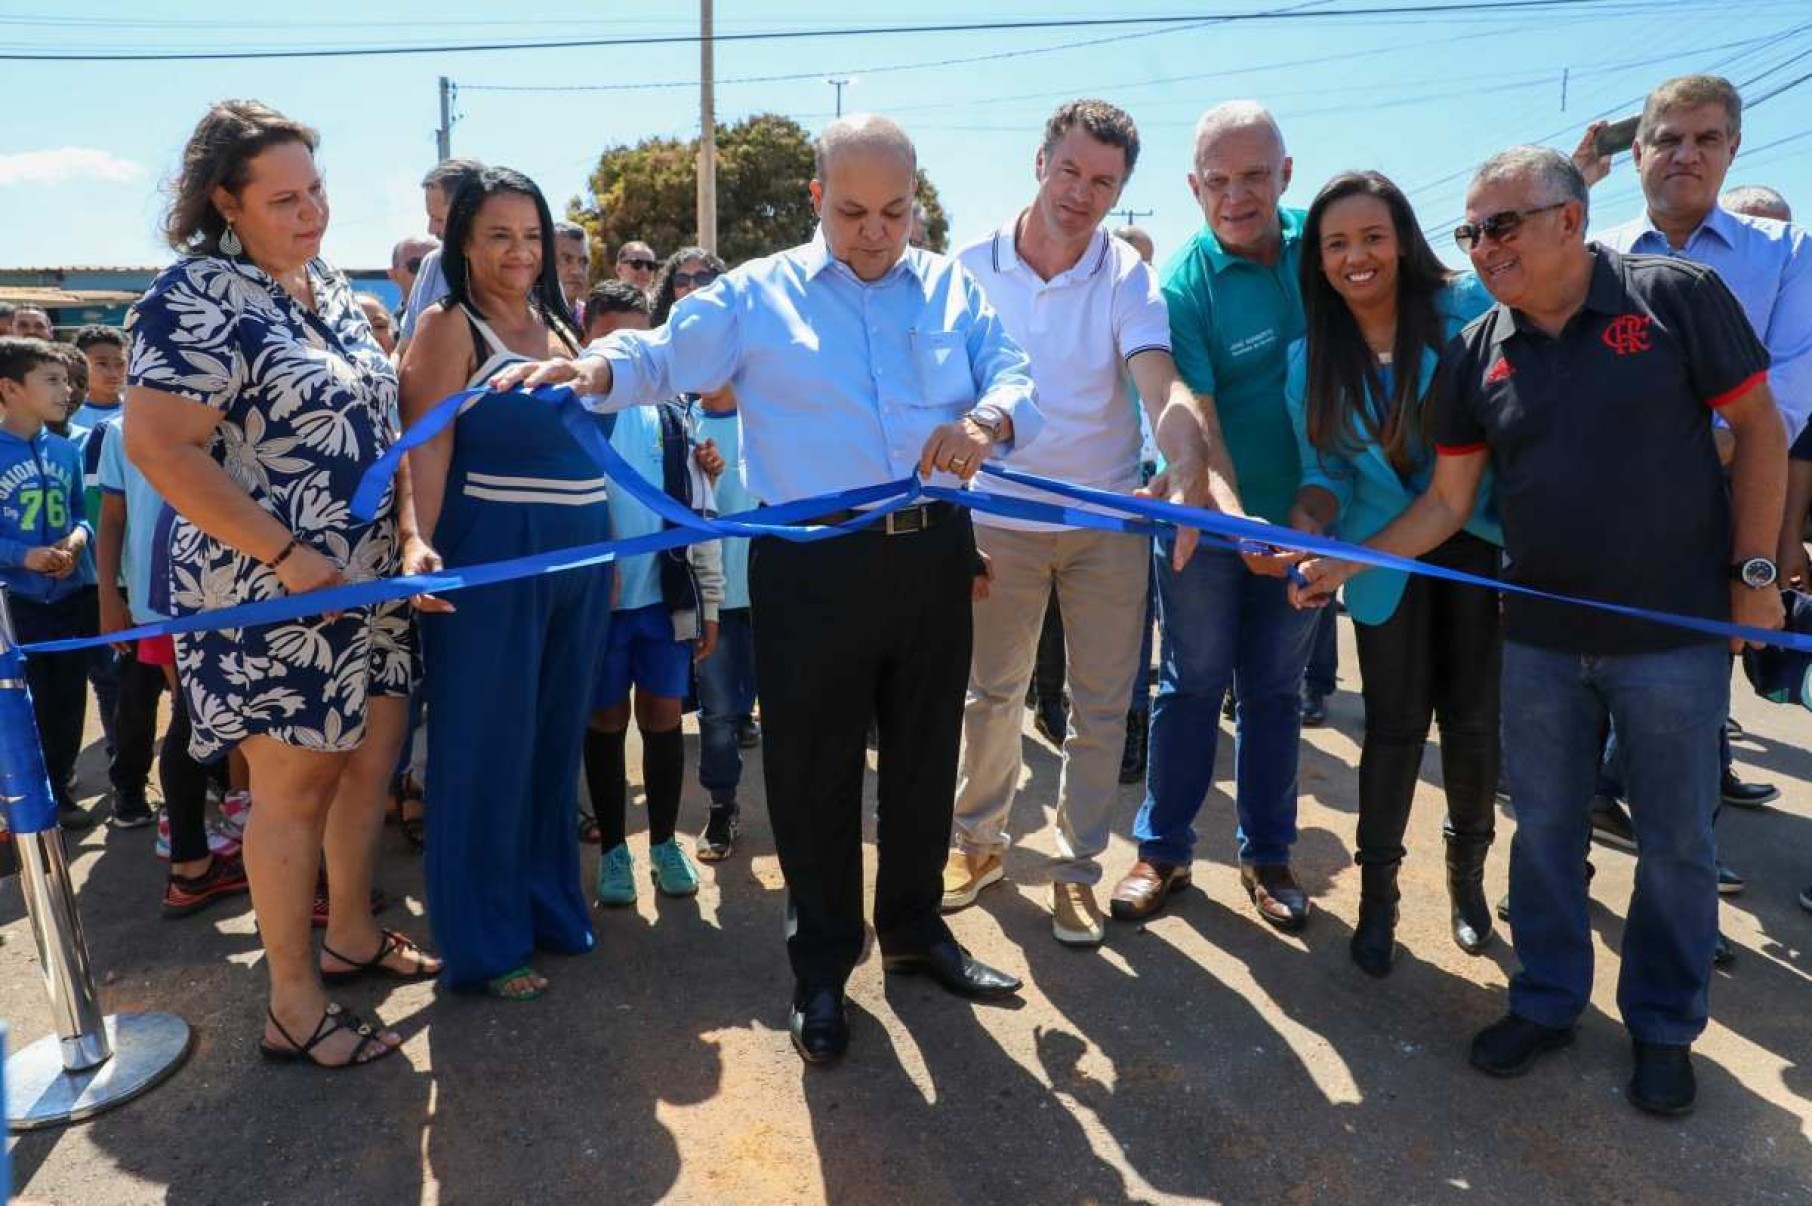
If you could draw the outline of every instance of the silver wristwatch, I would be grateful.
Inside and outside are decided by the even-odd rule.
[[[989,406],[982,406],[974,409],[963,417],[987,433],[991,443],[1002,443],[1003,434],[1008,422],[1007,416],[996,408]]]

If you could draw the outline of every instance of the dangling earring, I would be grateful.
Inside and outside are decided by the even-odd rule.
[[[235,257],[242,253],[244,245],[236,233],[229,219],[226,223],[226,228],[218,240],[219,250],[228,257]]]

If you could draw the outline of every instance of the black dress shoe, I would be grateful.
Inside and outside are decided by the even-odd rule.
[[[1734,965],[1737,958],[1736,949],[1721,932],[1717,934],[1712,957],[1713,966],[1717,968],[1727,968]]]
[[[1016,994],[1022,982],[1016,977],[988,966],[972,958],[964,948],[952,940],[938,943],[922,952],[883,956],[883,968],[887,973],[929,975],[948,991],[970,999],[996,999]]]
[[[1756,783],[1746,783],[1740,780],[1733,771],[1725,771],[1721,779],[1720,797],[1723,802],[1736,807],[1749,808],[1758,808],[1779,797],[1779,790],[1772,785]]]
[[[1327,713],[1324,695],[1304,689],[1300,698],[1300,714],[1303,727],[1320,727],[1326,724]]]
[[[843,1056],[848,1047],[849,1031],[842,990],[829,987],[801,987],[796,992],[790,1015],[790,1028],[792,1043],[804,1061],[811,1064],[823,1064],[833,1062]]]
[[[1633,823],[1623,804],[1611,796],[1595,795],[1591,802],[1591,837],[1603,844],[1632,853],[1637,851],[1638,845]]]
[[[1627,1094],[1632,1104],[1648,1113],[1672,1117],[1683,1116],[1692,1110],[1696,1096],[1696,1078],[1691,1062],[1689,1045],[1653,1044],[1633,1041],[1635,1065]]]
[[[1548,1027],[1511,1013],[1474,1036],[1469,1061],[1477,1069],[1495,1077],[1508,1078],[1520,1076],[1528,1071],[1542,1054],[1569,1046],[1574,1039],[1574,1029]]]

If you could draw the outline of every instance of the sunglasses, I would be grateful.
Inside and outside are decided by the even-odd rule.
[[[1516,232],[1527,218],[1564,207],[1568,202],[1562,201],[1522,211],[1508,210],[1493,214],[1474,224],[1461,224],[1452,232],[1456,243],[1462,251],[1470,252],[1487,238],[1499,241],[1505,241]]]
[[[652,259],[632,258],[618,260],[618,265],[626,265],[642,271],[653,271],[659,267],[659,261]]]
[[[716,269],[705,268],[694,272],[677,271],[672,274],[672,280],[676,286],[688,288],[705,288],[721,275]]]
[[[425,257],[419,256],[406,259],[402,264],[408,272],[412,274],[418,273]]]

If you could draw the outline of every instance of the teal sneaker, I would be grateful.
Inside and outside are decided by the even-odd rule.
[[[597,881],[597,899],[601,906],[625,906],[634,904],[637,896],[633,858],[625,844],[619,844],[603,854],[600,862]]]
[[[649,847],[652,865],[651,877],[660,893],[670,897],[688,897],[696,894],[699,889],[698,871],[674,837],[663,843]]]

